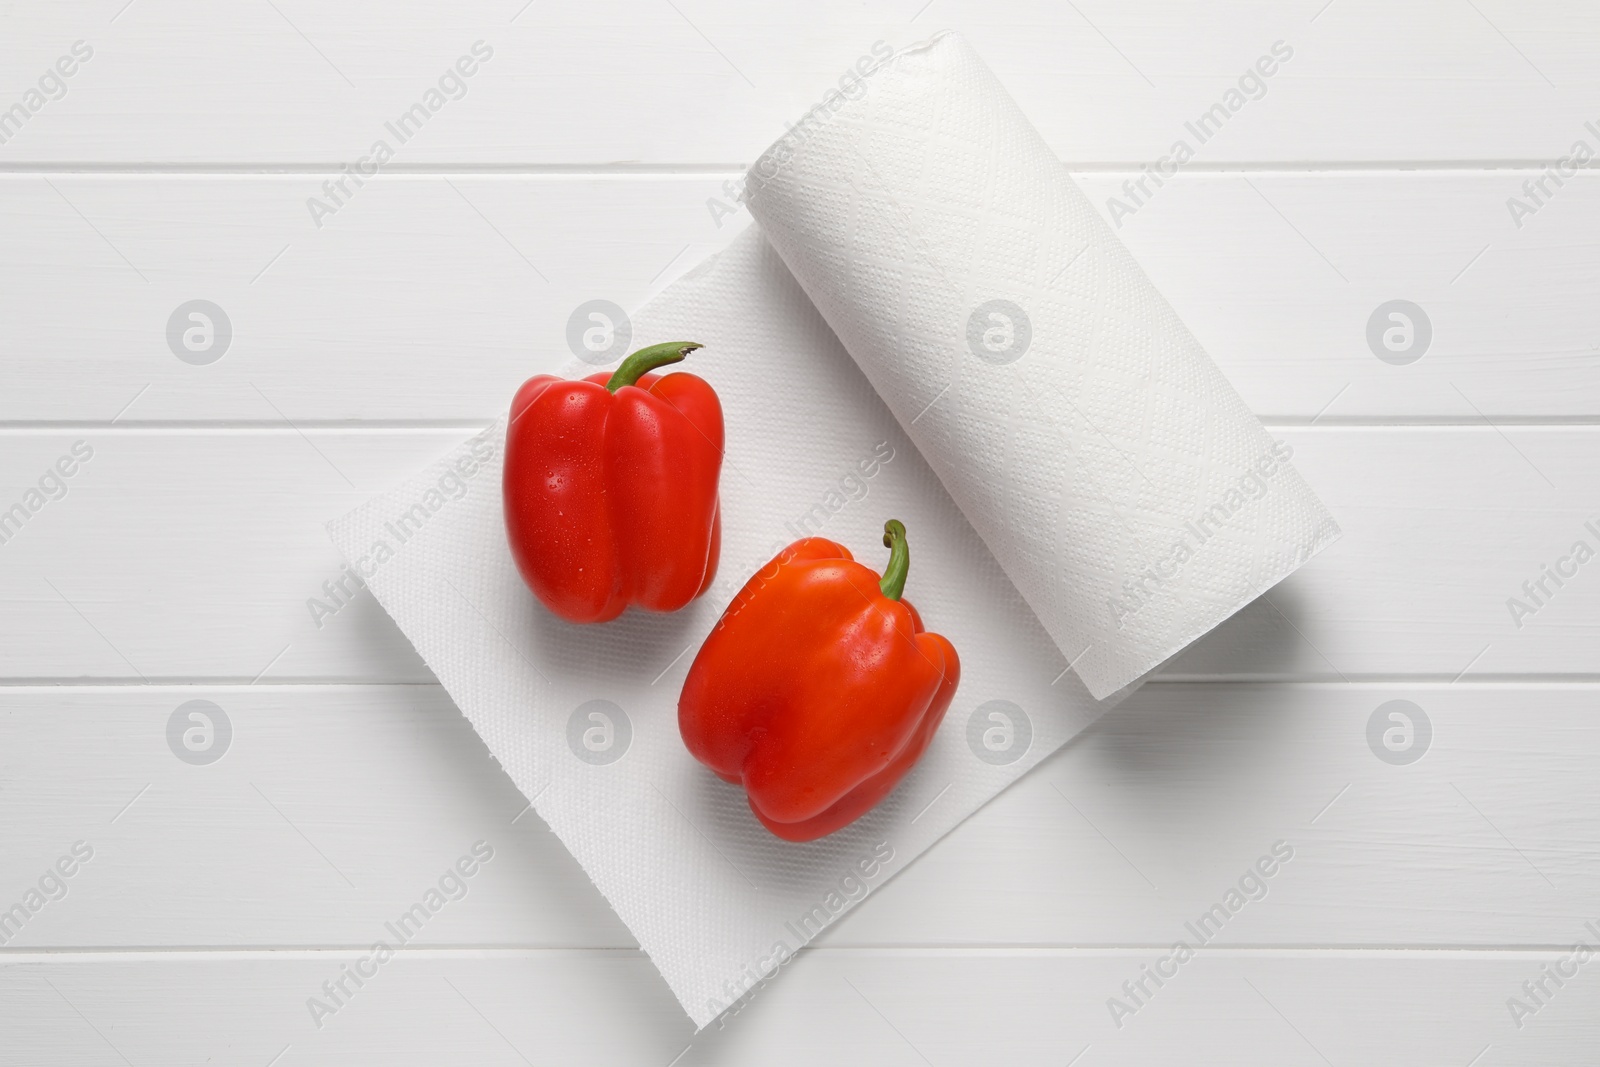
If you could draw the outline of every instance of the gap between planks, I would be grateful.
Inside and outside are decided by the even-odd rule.
[[[730,162],[652,164],[621,161],[572,163],[390,163],[383,168],[384,176],[407,177],[609,178],[738,176],[746,172],[751,164]],[[1182,167],[1185,174],[1327,174],[1331,175],[1415,173],[1468,174],[1495,172],[1543,173],[1552,161],[1524,158],[1461,160],[1410,159],[1339,161],[1294,161],[1286,160],[1189,162]],[[49,176],[186,177],[307,177],[339,172],[343,161],[200,163],[39,161],[0,163],[0,177],[43,175]],[[1150,160],[1104,160],[1063,163],[1070,173],[1097,174],[1138,173]],[[1591,172],[1579,169],[1578,176],[1587,178]]]
[[[315,960],[369,950],[370,942],[340,946],[250,948],[217,948],[178,946],[145,946],[125,948],[0,949],[0,967],[47,963],[168,962],[190,955],[210,960],[269,961]],[[1572,945],[1448,946],[1335,946],[1329,945],[1221,946],[1205,945],[1207,956],[1240,959],[1271,959],[1298,955],[1323,959],[1449,960],[1460,961],[1535,959],[1571,951]],[[951,959],[1009,958],[1026,959],[1101,959],[1138,958],[1170,948],[1170,942],[1116,946],[919,945],[801,946],[800,955],[842,959],[858,958]],[[476,958],[546,960],[596,958],[649,960],[640,948],[535,947],[407,945],[402,955],[411,960]]]
[[[297,419],[291,426],[282,420],[140,420],[136,419],[30,420],[0,420],[0,434],[16,435],[93,430],[114,435],[148,433],[294,435],[302,431],[330,433],[376,433],[453,431],[465,434],[478,434],[492,425],[497,417],[478,420],[465,419]],[[1271,416],[1258,419],[1264,427],[1303,430],[1407,430],[1460,429],[1493,432],[1502,427],[1565,429],[1600,427],[1600,414],[1576,415],[1500,415],[1488,421],[1479,416]]]
[[[1458,681],[1447,675],[1357,675],[1344,680],[1298,676],[1206,675],[1160,675],[1147,679],[1145,685],[1272,687],[1338,691],[1383,691],[1402,688],[1494,691],[1536,688],[1547,690],[1600,690],[1600,674],[1531,673],[1475,676],[1472,681]],[[79,693],[143,692],[229,689],[258,689],[342,692],[353,689],[418,688],[443,689],[438,681],[370,681],[342,679],[290,678],[259,682],[243,677],[158,677],[143,681],[125,677],[75,678],[40,676],[0,679],[0,695],[61,695]]]

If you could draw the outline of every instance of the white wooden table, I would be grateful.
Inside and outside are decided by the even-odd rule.
[[[1571,547],[1600,548],[1600,185],[1578,166],[1544,177],[1579,142],[1600,151],[1600,19],[1578,2],[1066,2],[625,0],[311,4],[305,0],[103,0],[0,8],[0,509],[24,505],[0,544],[0,902],[0,1015],[0,1064],[1081,1064],[1590,1064],[1600,1061],[1600,965],[1573,945],[1600,946],[1600,566]],[[875,41],[902,46],[945,26],[964,31],[1109,217],[1125,183],[1187,139],[1195,157],[1119,221],[1127,244],[1342,522],[1344,539],[973,818],[811,947],[723,1025],[697,1035],[622,924],[513,788],[370,594],[320,619],[307,607],[341,571],[321,525],[490,421],[523,378],[564,361],[566,317],[592,297],[631,306],[746,224],[724,185]],[[476,841],[495,850],[468,893],[316,1026],[306,1004]],[[1170,962],[1170,947],[1277,845],[1293,853],[1192,960]],[[1279,41],[1288,57],[1203,145],[1188,129]],[[167,735],[176,708],[209,700],[229,723],[185,761]],[[1421,308],[1395,352],[1369,344],[1369,319],[1395,299]],[[382,138],[395,150],[374,180],[323,191]],[[181,338],[194,299],[220,307],[230,332]],[[441,104],[403,144],[386,129],[433,87]],[[471,77],[439,79],[481,41]]]

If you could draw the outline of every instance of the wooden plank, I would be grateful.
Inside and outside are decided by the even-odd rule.
[[[157,954],[126,956],[31,955],[0,962],[0,1018],[14,1062],[99,1063],[204,1062],[223,1057],[248,1063],[335,1064],[366,1061],[380,1048],[385,1063],[776,1064],[1063,1064],[1079,1056],[1084,1064],[1391,1063],[1583,1063],[1600,1037],[1600,989],[1584,968],[1551,995],[1518,1030],[1505,1003],[1548,966],[1574,967],[1568,952],[1416,953],[1203,950],[1147,999],[1118,1029],[1106,1004],[1158,954],[987,951],[806,951],[723,1026],[694,1034],[644,957],[633,954],[468,953],[405,949],[373,972],[317,1029],[306,1003],[363,953]]]
[[[868,900],[828,944],[1161,944],[1182,934],[1281,841],[1295,853],[1260,890],[1217,939],[1232,945],[1555,945],[1569,939],[1591,916],[1600,832],[1596,788],[1583,770],[1596,750],[1593,685],[1427,685],[1150,685],[950,835],[880,897]],[[1367,730],[1375,715],[1385,730],[1401,724],[1378,710],[1399,699],[1417,705],[1432,737],[1413,742],[1424,755],[1409,765],[1387,764],[1369,747]]]
[[[0,597],[13,607],[0,617],[0,679],[218,680],[409,682],[433,680],[403,636],[368,594],[345,597],[323,586],[341,579],[343,565],[321,526],[464,438],[462,430],[307,430],[277,429],[13,430],[0,457],[0,502],[43,505],[0,549]],[[1600,586],[1571,557],[1571,545],[1600,540],[1588,527],[1600,489],[1595,426],[1281,428],[1299,467],[1346,530],[1343,540],[1178,658],[1166,671],[1175,676],[1345,680],[1376,677],[1482,678],[1542,674],[1600,676]],[[55,501],[27,496],[79,440],[94,451]],[[1577,573],[1558,587],[1540,569],[1557,565]],[[1522,588],[1541,579],[1545,596]]]
[[[320,527],[382,485],[449,449],[463,434],[445,430],[300,433],[280,430],[9,434],[0,499],[31,506],[27,495],[79,441],[94,454],[75,471],[61,499],[48,499],[6,543],[0,595],[12,608],[0,676],[15,679],[113,677],[139,682],[215,676],[221,666],[241,681],[258,677],[390,681],[432,681],[432,676],[371,595],[355,597],[332,618],[314,618],[308,602],[332,596],[322,584],[341,580],[343,563]]]
[[[1245,895],[1236,917],[1204,930],[1223,946],[1558,946],[1579,935],[1600,884],[1600,786],[1588,771],[1599,754],[1593,684],[1262,685],[1154,684],[989,804],[821,939],[829,947],[940,946],[1163,947],[1236,889]],[[7,932],[6,951],[155,947],[362,946],[400,916],[481,840],[494,854],[414,940],[433,947],[632,948],[636,944],[559,842],[526,806],[444,694],[436,686],[0,687],[0,820],[9,828],[0,866],[1,908],[17,902],[79,840],[94,852],[66,882],[67,893]],[[1432,727],[1419,762],[1393,766],[1368,747],[1368,720],[1389,701],[1410,700]],[[177,757],[166,732],[178,709],[197,699],[221,707],[230,732],[215,763],[193,764]],[[1245,878],[1274,849],[1267,877]],[[952,723],[971,711],[958,700]]]
[[[581,303],[600,297],[628,309],[749,223],[747,214],[712,215],[728,175],[598,177],[397,176],[364,187],[318,229],[305,206],[323,179],[318,175],[236,176],[15,175],[0,179],[0,216],[9,238],[0,249],[0,308],[9,358],[0,422],[341,422],[355,420],[488,422],[525,377],[569,359],[567,323]],[[1119,230],[1132,251],[1258,415],[1291,422],[1588,419],[1600,417],[1600,328],[1589,296],[1600,283],[1600,252],[1572,235],[1600,226],[1600,183],[1587,177],[1569,184],[1518,229],[1505,206],[1531,172],[1186,174],[1147,196]],[[1427,318],[1429,341],[1410,365],[1385,363],[1369,345],[1368,320],[1393,299],[1416,303]],[[167,328],[180,307],[199,298],[221,307],[232,337],[215,362],[197,366],[177,356]],[[1129,174],[1080,174],[1085,191],[1109,217]]]
[[[0,61],[16,74],[7,105],[81,39],[95,50],[58,99],[44,101],[2,148],[8,163],[339,165],[388,136],[400,165],[747,162],[807,110],[880,40],[898,48],[950,26],[966,33],[1060,156],[1080,163],[1153,161],[1187,136],[1203,162],[1280,160],[1375,161],[1548,159],[1564,151],[1593,113],[1600,25],[1580,12],[1494,2],[1280,7],[1236,0],[1195,7],[1173,0],[1129,6],[1098,0],[1069,5],[1033,0],[1002,5],[942,0],[936,6],[832,1],[786,12],[717,0],[664,4],[635,0],[542,3],[530,13],[523,0],[479,0],[442,9],[422,3],[211,5],[195,0],[100,0],[68,7],[28,5],[8,13]],[[402,144],[385,126],[414,104],[480,39],[493,55],[459,86],[448,81],[422,129]],[[1247,80],[1223,131],[1203,145],[1184,126],[1224,99],[1279,41],[1289,57],[1258,82]]]

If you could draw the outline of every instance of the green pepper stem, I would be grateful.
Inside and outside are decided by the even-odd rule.
[[[633,385],[645,374],[659,367],[682,361],[688,353],[705,346],[694,342],[667,342],[644,348],[634,352],[626,358],[606,383],[607,390],[615,394],[621,387]]]
[[[883,544],[891,549],[890,558],[880,581],[880,588],[885,597],[898,602],[902,597],[909,570],[909,549],[904,524],[892,519],[885,523]]]

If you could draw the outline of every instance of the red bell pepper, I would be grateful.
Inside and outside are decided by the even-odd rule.
[[[901,598],[910,565],[904,526],[893,519],[885,525],[884,543],[892,552],[882,579],[834,541],[812,536],[791,544],[746,583],[702,646],[689,671],[679,702],[679,730],[690,752],[727,782],[743,785],[756,818],[779,838],[804,842],[832,833],[863,815],[891,791],[927,748],[949,705],[959,682],[959,661],[953,645],[941,635],[925,632],[917,611]]]
[[[709,383],[690,373],[659,376],[648,372],[679,361],[701,344],[671,342],[637,350],[615,371],[572,381],[542,374],[526,381],[513,399],[507,433],[503,483],[504,516],[512,555],[525,582],[542,603],[561,618],[580,624],[614,619],[630,604],[661,613],[678,610],[705,591],[715,576],[720,544],[719,479],[724,440],[721,406]]]

